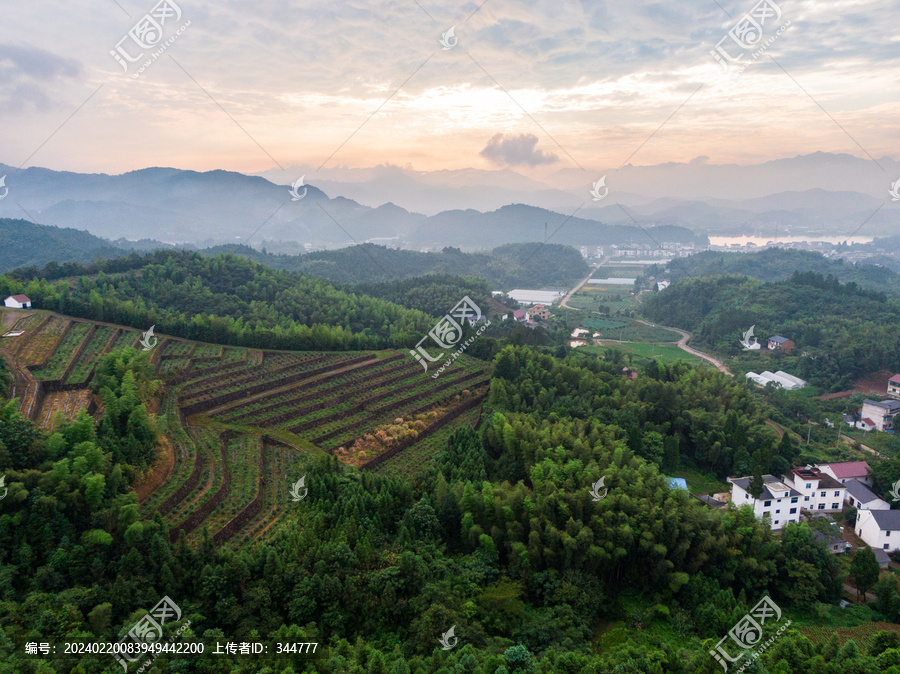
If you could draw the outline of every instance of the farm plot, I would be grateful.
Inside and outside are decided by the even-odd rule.
[[[30,314],[30,315],[17,319],[13,326],[8,330],[11,332],[26,332],[29,330],[35,329],[41,322],[44,318],[44,316],[40,314]]]
[[[249,373],[239,370],[234,373],[229,372],[217,379],[214,386],[199,393],[192,393],[181,410],[186,416],[208,411],[224,405],[322,374],[344,367],[348,367],[375,357],[366,355],[345,360],[335,357],[313,363],[312,359],[275,370],[267,370],[263,367],[251,368]]]
[[[289,413],[296,415],[301,408],[310,412],[313,405],[318,405],[317,410],[330,404],[327,397],[355,389],[365,389],[370,390],[408,377],[415,373],[418,367],[416,363],[405,362],[395,364],[403,356],[396,356],[382,360],[366,363],[347,371],[340,371],[325,375],[313,382],[301,383],[287,390],[278,391],[257,398],[251,402],[224,410],[213,417],[226,423],[238,423],[256,425],[270,418]],[[311,401],[317,401],[307,405]]]
[[[92,401],[92,397],[90,391],[86,389],[55,392],[48,393],[44,399],[36,420],[45,432],[51,432],[61,419],[71,421],[77,417],[80,411],[88,409]]]
[[[378,396],[377,404],[366,405],[361,413],[347,416],[335,415],[335,419],[315,429],[314,437],[309,438],[311,442],[329,451],[355,439],[391,419],[419,414],[445,402],[457,395],[467,395],[470,391],[483,385],[488,381],[488,374],[482,370],[458,371],[455,377],[447,376],[436,382],[432,380],[414,382],[413,386],[409,385],[398,387],[387,396]]]
[[[222,345],[208,344],[198,344],[192,354],[192,358],[221,358],[223,349]]]
[[[194,349],[195,343],[173,339],[168,341],[162,353],[164,357],[172,357],[187,356],[191,354]]]
[[[230,541],[238,546],[253,542],[266,534],[280,517],[292,508],[301,507],[303,502],[293,502],[289,494],[290,484],[305,474],[303,463],[307,456],[281,444],[266,444],[263,451],[264,475],[262,488],[259,501],[259,514],[246,524]]]
[[[191,358],[173,358],[161,361],[157,369],[158,372],[163,373],[173,373],[182,372],[190,366],[191,362]]]
[[[118,331],[115,328],[106,326],[99,326],[91,336],[84,350],[68,376],[65,383],[70,384],[82,383],[86,381],[96,362],[99,357],[103,352],[113,335]]]
[[[193,485],[184,488],[189,481],[196,462],[198,480],[201,464],[194,459],[202,454],[195,439],[181,426],[176,401],[176,396],[170,392],[164,399],[158,421],[161,430],[173,444],[175,452],[175,465],[168,480],[142,502],[142,514],[149,514],[158,509],[163,515],[168,512],[178,499],[172,496],[181,488],[184,496],[193,489]],[[161,506],[169,500],[173,501],[171,505]]]
[[[57,316],[52,316],[42,326],[39,331],[33,334],[28,341],[24,343],[17,355],[17,359],[22,366],[41,366],[48,360],[55,351],[70,321]]]
[[[424,471],[436,455],[445,449],[450,435],[458,428],[462,426],[474,427],[481,414],[481,408],[476,408],[467,411],[458,417],[453,425],[448,425],[440,429],[431,435],[385,461],[371,470],[376,473],[408,478],[419,474]]]
[[[239,436],[228,441],[226,455],[230,478],[228,494],[219,506],[209,515],[204,523],[212,534],[216,532],[235,517],[256,497],[259,478],[259,460],[263,442],[259,437],[249,436]]]
[[[222,481],[222,466],[216,464],[220,462],[219,441],[218,436],[213,432],[197,429],[191,429],[196,451],[188,480],[177,489],[159,508],[171,524],[182,520],[199,506],[203,501],[208,500]]]
[[[325,358],[324,354],[312,354],[308,356],[298,358],[291,362],[286,362],[282,360],[273,360],[265,365],[251,367],[249,362],[234,361],[227,363],[218,363],[218,369],[200,373],[181,388],[180,399],[188,403],[195,402],[198,397],[213,392],[219,392],[222,385],[233,386],[239,386],[249,379],[282,371],[292,366],[319,362]]]
[[[77,351],[84,341],[89,331],[93,327],[90,323],[75,322],[65,335],[46,364],[39,369],[32,370],[36,379],[47,381],[60,379]]]

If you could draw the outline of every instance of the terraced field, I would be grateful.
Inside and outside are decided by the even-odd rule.
[[[156,423],[165,437],[158,461],[146,470],[137,484],[143,518],[160,513],[169,524],[172,541],[183,535],[195,543],[206,529],[216,544],[242,545],[262,538],[288,509],[303,507],[289,496],[290,485],[306,473],[304,466],[326,452],[363,470],[396,471],[409,476],[422,471],[456,426],[476,424],[489,381],[489,364],[462,355],[436,380],[404,351],[364,352],[279,352],[192,342],[159,335],[159,343],[149,358],[165,385]],[[140,331],[74,320],[40,311],[15,323],[25,334],[0,342],[0,348],[14,359],[18,391],[24,391],[23,407],[46,430],[62,418],[71,419],[94,403],[88,388],[97,359],[114,347],[139,345]]]
[[[81,389],[70,391],[63,391],[48,393],[44,399],[36,420],[43,430],[50,432],[56,425],[60,417],[70,421],[74,420],[82,410],[88,410],[92,402],[91,392],[86,389]]]
[[[61,379],[73,357],[81,346],[93,325],[83,322],[72,323],[52,355],[43,367],[32,370],[35,378],[45,381]]]

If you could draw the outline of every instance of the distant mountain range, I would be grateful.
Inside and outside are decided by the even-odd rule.
[[[316,176],[315,184],[334,196],[343,196],[372,207],[388,202],[428,215],[455,209],[495,210],[513,202],[570,214],[580,207],[579,217],[614,224],[632,225],[631,217],[644,226],[673,225],[712,235],[750,234],[765,237],[786,236],[847,236],[865,222],[861,235],[883,236],[895,233],[900,222],[900,201],[892,202],[889,188],[900,176],[900,162],[885,156],[874,161],[848,154],[816,153],[751,165],[711,164],[701,157],[689,162],[590,170],[563,168],[537,181],[509,169],[490,171],[475,169],[424,172],[390,165],[361,169],[335,168],[318,171],[310,165],[259,173],[274,181],[290,181],[301,175]],[[589,191],[593,182],[605,176],[610,195],[601,202],[594,202]]]
[[[276,185],[265,178],[220,170],[200,173],[169,168],[150,168],[114,176],[103,174],[79,174],[32,167],[18,172],[12,167],[0,165],[0,175],[7,175],[8,196],[0,201],[0,218],[30,218],[39,223],[79,229],[107,239],[151,239],[171,244],[204,247],[228,243],[260,244],[264,240],[308,243],[316,247],[336,247],[368,242],[398,244],[402,242],[417,247],[457,246],[466,250],[486,250],[507,243],[545,241],[574,245],[602,245],[640,243],[653,246],[666,242],[705,243],[705,237],[697,237],[688,229],[677,226],[654,228],[628,224],[611,226],[592,220],[522,204],[506,205],[487,214],[473,209],[442,212],[432,216],[412,212],[388,202],[372,208],[341,196],[331,198],[314,184],[297,189],[304,198],[294,201],[287,185]]]

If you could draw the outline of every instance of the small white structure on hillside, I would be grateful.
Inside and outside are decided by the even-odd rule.
[[[32,308],[31,300],[26,295],[20,294],[7,297],[4,301],[4,305],[6,308],[27,309]]]
[[[765,387],[769,382],[773,383],[778,387],[787,390],[793,390],[805,387],[807,385],[806,381],[783,371],[778,371],[774,373],[769,371],[765,371],[759,374],[752,372],[746,373],[746,378],[750,379],[760,386]]]
[[[890,510],[890,504],[882,499],[874,493],[863,483],[857,480],[848,480],[846,484],[848,504],[858,510]]]

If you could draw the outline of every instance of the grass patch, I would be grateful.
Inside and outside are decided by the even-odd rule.
[[[589,346],[579,347],[577,351],[602,356],[607,349],[614,349],[644,359],[654,359],[663,363],[671,363],[677,361],[686,361],[694,364],[705,363],[702,359],[684,351],[675,346],[654,344],[626,342],[624,343],[609,343],[598,346]]]
[[[730,491],[730,485],[708,474],[690,467],[685,467],[672,471],[667,471],[668,476],[686,479],[690,494],[700,494],[705,493],[712,494]]]

